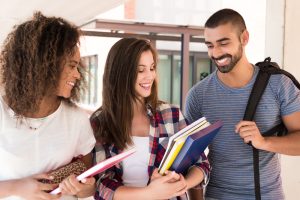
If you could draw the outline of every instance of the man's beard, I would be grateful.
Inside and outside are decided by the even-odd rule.
[[[241,59],[243,51],[242,46],[243,45],[240,45],[237,53],[233,56],[229,54],[225,54],[217,58],[216,58],[212,56],[212,58],[211,58],[213,62],[214,62],[218,69],[221,73],[227,73],[231,71],[239,61]],[[228,65],[224,65],[220,66],[217,64],[216,60],[219,60],[225,58],[228,57],[231,61]]]

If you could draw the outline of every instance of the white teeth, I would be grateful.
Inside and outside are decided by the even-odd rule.
[[[221,64],[226,62],[227,60],[227,58],[225,58],[217,60],[217,62]]]
[[[142,88],[146,90],[150,90],[151,88],[152,83],[146,83],[144,84],[139,84]]]
[[[150,87],[152,85],[150,84],[139,84],[143,87]]]
[[[71,81],[68,82],[66,83],[72,86],[76,85],[75,84],[74,82],[69,82]]]

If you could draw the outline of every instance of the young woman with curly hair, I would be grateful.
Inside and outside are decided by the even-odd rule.
[[[79,47],[80,32],[78,28],[61,18],[53,17],[45,17],[38,11],[31,19],[15,27],[5,40],[0,59],[2,92],[0,99],[0,198],[5,200],[14,199],[57,199],[61,195],[52,195],[46,192],[58,185],[41,183],[39,179],[53,179],[47,173],[71,162],[74,157],[79,157],[89,167],[92,161],[90,153],[94,146],[95,142],[87,114],[73,103],[78,100],[82,78]],[[62,184],[63,195],[62,199],[70,198],[69,194],[74,194],[81,197],[94,190],[93,183],[85,184],[74,182],[75,177],[71,177],[71,182]],[[85,190],[78,193],[74,192],[74,188],[78,191]]]
[[[157,170],[161,161],[167,145],[169,137],[186,126],[186,121],[179,108],[170,104],[162,102],[158,100],[157,83],[157,55],[156,51],[147,40],[132,38],[123,38],[113,45],[108,55],[104,71],[103,82],[103,101],[102,105],[91,117],[91,123],[97,140],[96,149],[96,159],[99,160],[110,157],[117,154],[132,145],[135,145],[137,151],[118,165],[113,167],[102,174],[98,181],[95,199],[123,200],[132,199],[187,199],[186,191],[200,184],[206,184],[208,175],[210,170],[210,166],[204,154],[199,155],[199,159],[197,163],[190,168],[186,176],[174,172],[170,172],[165,176],[161,176]]]

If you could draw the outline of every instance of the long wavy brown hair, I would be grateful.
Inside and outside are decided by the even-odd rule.
[[[155,70],[157,63],[157,54],[155,50],[151,45],[149,41],[143,39],[129,38],[123,38],[113,45],[108,54],[105,66],[103,78],[103,94],[102,92],[103,100],[102,105],[99,109],[100,113],[99,119],[100,123],[97,130],[95,132],[96,139],[104,143],[113,144],[120,149],[124,149],[127,145],[132,143],[130,135],[133,116],[133,106],[134,102],[139,101],[135,89],[135,84],[137,79],[138,69],[137,67],[142,53],[149,50],[152,52],[155,64]],[[153,114],[154,113],[158,104],[157,80],[155,80],[152,86],[151,95],[144,100],[146,110],[146,104],[151,106]]]
[[[31,19],[19,25],[15,26],[13,31],[7,36],[2,50],[0,60],[2,81],[7,102],[9,106],[13,109],[17,116],[21,117],[28,113],[35,113],[39,108],[40,103],[43,97],[48,94],[54,94],[56,90],[63,66],[67,58],[75,53],[75,50],[79,44],[79,40],[81,33],[79,29],[74,25],[61,18],[55,17],[46,17],[39,12],[36,12]],[[82,80],[77,82],[72,91],[71,97],[63,100],[71,103],[78,100],[81,82]]]

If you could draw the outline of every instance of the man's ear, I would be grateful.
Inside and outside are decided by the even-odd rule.
[[[249,32],[246,30],[244,30],[240,37],[241,41],[241,43],[243,46],[247,45],[247,44],[249,40]]]

